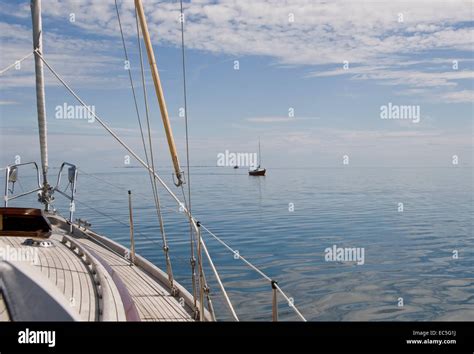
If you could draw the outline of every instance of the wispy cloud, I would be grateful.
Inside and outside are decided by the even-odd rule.
[[[320,118],[318,117],[294,117],[274,116],[267,116],[263,117],[253,117],[247,118],[244,120],[248,122],[259,123],[294,123],[299,121],[312,120],[317,120]]]
[[[424,68],[399,70],[404,61],[415,62],[431,51],[448,51],[456,60],[469,59],[472,46],[472,4],[471,0],[432,1],[424,0],[395,2],[386,0],[378,1],[332,1],[296,0],[289,2],[274,0],[257,0],[250,2],[239,2],[231,0],[195,0],[185,3],[187,47],[213,53],[236,56],[255,55],[271,57],[281,66],[307,66],[315,68],[309,77],[324,77],[348,74],[352,79],[369,80],[386,84],[419,87],[444,88],[443,96],[451,102],[463,102],[471,97],[455,92],[464,91],[458,84],[458,80],[472,80],[473,71],[468,69],[450,72],[441,67],[434,71]],[[49,56],[79,83],[106,86],[111,84],[110,80],[102,80],[107,72],[105,65],[120,62],[122,56],[112,57],[112,44],[106,37],[118,38],[119,33],[113,0],[51,0],[44,4],[43,10],[46,17],[70,26],[70,35],[46,33],[45,44]],[[160,0],[151,0],[144,3],[153,41],[176,46],[180,45],[179,3]],[[31,47],[29,29],[23,26],[0,23],[0,32],[14,38],[2,39],[2,62],[15,59]],[[131,39],[135,37],[135,18],[133,1],[118,1],[125,35]],[[2,2],[3,11],[19,17],[27,17],[29,9],[24,3],[15,8],[10,3],[6,8]],[[350,71],[344,72],[340,66],[346,59],[350,64]],[[15,82],[18,86],[32,82],[24,79]],[[79,38],[84,32],[93,37],[84,40]],[[75,22],[68,23],[70,14],[75,14]],[[15,81],[6,79],[4,85],[14,85]],[[114,41],[115,49],[120,50],[119,42]],[[432,64],[441,59],[433,57]]]
[[[50,31],[45,31],[43,42],[45,56],[55,69],[64,76],[67,81],[77,87],[82,86],[104,88],[114,88],[118,86],[116,79],[117,75],[123,74],[123,57],[112,54],[118,51],[112,44],[109,39],[87,38]],[[0,69],[4,68],[32,51],[32,36],[31,29],[24,25],[0,22],[0,46],[1,50],[0,61]],[[20,67],[10,69],[0,77],[2,88],[17,87],[34,87],[34,71],[33,58],[32,57],[22,62]],[[51,78],[47,69],[45,69],[46,77],[46,85],[60,85],[56,80]],[[123,85],[123,79],[118,85]]]
[[[0,100],[0,105],[14,105],[19,103],[15,101],[4,100]]]
[[[448,102],[458,103],[463,102],[474,102],[474,90],[463,90],[461,91],[444,93],[441,97],[442,100]]]

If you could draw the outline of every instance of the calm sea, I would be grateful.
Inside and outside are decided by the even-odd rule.
[[[474,292],[473,175],[470,167],[422,168],[363,168],[346,166],[345,168],[295,169],[269,169],[266,177],[249,177],[245,169],[217,168],[191,168],[192,210],[197,219],[272,278],[276,280],[308,320],[318,321],[391,320],[474,320]],[[79,175],[77,216],[89,220],[96,231],[129,246],[127,190],[132,189],[133,197],[137,252],[164,269],[161,239],[148,176],[142,169],[116,169],[106,172]],[[205,240],[237,312],[241,320],[271,320],[271,287],[268,283],[208,235],[203,233]],[[174,275],[184,285],[190,288],[189,243],[189,226],[184,215],[161,188],[161,201],[164,206],[165,229],[169,242]],[[326,248],[357,248],[364,253],[363,265],[345,260],[328,261]],[[211,272],[207,266],[207,274],[219,320],[227,320],[231,318]],[[280,297],[280,319],[297,320],[287,302]],[[58,195],[58,209],[67,214],[65,204]],[[171,170],[161,170],[162,176],[171,176]],[[26,201],[19,201],[11,205],[23,205]],[[174,189],[181,196],[180,189]]]

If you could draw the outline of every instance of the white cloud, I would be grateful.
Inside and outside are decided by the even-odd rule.
[[[449,92],[444,94],[439,98],[442,100],[448,102],[458,103],[459,102],[474,102],[474,90],[462,90],[464,91],[453,92]]]
[[[457,26],[472,20],[472,1],[468,0],[364,1],[339,0],[335,1],[295,0],[291,1],[271,0],[237,1],[233,0],[196,0],[184,3],[186,18],[186,47],[215,53],[236,56],[255,55],[268,56],[281,65],[302,65],[318,68],[312,76],[330,76],[342,74],[341,70],[334,70],[334,65],[340,66],[345,59],[351,63],[351,72],[356,74],[353,78],[411,87],[444,87],[446,93],[455,95],[454,90],[460,90],[456,80],[472,79],[472,71],[466,70],[448,73],[445,68],[432,71],[424,69],[399,71],[404,61],[415,62],[424,60],[427,50],[448,51],[463,59],[468,59],[472,48],[473,29]],[[76,81],[102,85],[96,77],[105,71],[105,64],[117,63],[122,57],[111,57],[109,53],[114,49],[121,50],[119,41],[109,41],[106,37],[117,39],[119,33],[113,0],[51,0],[43,4],[44,16],[52,21],[47,23],[50,28],[54,22],[71,27],[68,31],[75,34],[73,38],[61,34],[49,35],[46,27],[45,47],[56,55],[55,61],[59,65],[64,65],[64,73],[69,73]],[[148,0],[143,3],[154,42],[180,46],[179,2]],[[26,27],[3,24],[2,33],[14,36],[14,40],[2,38],[2,60],[15,60],[13,53],[20,55],[19,44],[24,42],[29,50],[30,36]],[[133,0],[118,1],[125,35],[131,40],[135,39],[135,20]],[[28,10],[21,4],[17,15],[23,18]],[[90,40],[82,40],[83,31],[96,36]],[[76,20],[72,25],[68,21],[70,13],[75,13]],[[403,23],[398,22],[399,13],[403,14]],[[289,22],[290,16],[294,16],[294,22]],[[27,82],[17,81],[21,86]],[[434,57],[433,63],[440,60]]]
[[[15,101],[1,100],[0,101],[0,105],[14,105],[19,103]]]
[[[48,62],[71,84],[75,87],[85,86],[90,87],[113,88],[122,85],[127,81],[122,80],[117,83],[116,77],[109,75],[115,71],[122,73],[123,56],[116,56],[112,54],[118,50],[109,39],[87,39],[44,30],[43,51]],[[33,50],[31,29],[23,25],[0,22],[0,46],[1,50],[0,61],[0,69],[4,69]],[[2,88],[15,87],[34,87],[34,58],[30,57],[21,63],[19,70],[13,68],[0,76]],[[46,85],[59,85],[56,79],[53,78],[45,67]]]
[[[259,123],[283,123],[292,122],[292,123],[300,121],[313,120],[317,120],[320,118],[316,117],[294,117],[274,116],[266,116],[262,117],[252,117],[244,119],[248,122]]]

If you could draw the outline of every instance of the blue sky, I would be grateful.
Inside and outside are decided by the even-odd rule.
[[[297,166],[323,167],[342,165],[342,155],[348,155],[352,164],[363,166],[379,165],[396,166],[450,166],[452,154],[460,155],[460,165],[472,164],[472,139],[474,58],[473,53],[474,29],[472,1],[316,1],[296,0],[220,1],[200,0],[185,2],[188,93],[188,105],[192,165],[216,165],[216,155],[227,150],[235,152],[254,152],[260,135],[266,165],[278,167]],[[124,57],[113,1],[72,0],[68,1],[43,0],[44,54],[53,66],[97,113],[142,155],[142,150],[127,72],[123,68]],[[77,104],[45,68],[47,109],[51,165],[58,165],[63,160],[76,161],[78,165],[92,169],[123,165],[125,151],[109,137],[97,123],[89,123],[84,120],[58,120],[53,116],[57,105]],[[1,166],[11,163],[17,154],[24,160],[39,159],[34,89],[33,62],[31,57],[23,62],[21,70],[11,70],[1,76],[0,107]],[[145,1],[144,4],[174,132],[184,165],[184,120],[177,115],[183,100],[178,1]],[[0,70],[31,51],[31,22],[28,1],[2,1],[0,5]],[[132,0],[119,0],[119,4],[136,87],[140,91],[138,52]],[[147,68],[147,86],[159,164],[170,165],[157,104]],[[420,122],[380,119],[380,107],[390,102],[397,105],[415,105],[421,108]],[[295,117],[288,117],[289,108],[294,108]],[[348,60],[349,68],[343,69],[343,62]],[[240,68],[233,70],[236,59]],[[76,22],[69,21],[72,13]]]

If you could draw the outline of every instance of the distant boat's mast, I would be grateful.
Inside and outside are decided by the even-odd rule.
[[[260,136],[259,139],[259,151],[258,162],[258,166],[262,165],[261,164],[261,151],[260,140]]]
[[[45,205],[45,209],[49,211],[49,205],[51,198],[49,185],[47,180],[48,164],[47,133],[47,126],[45,108],[44,73],[43,75],[43,63],[37,52],[35,52],[35,63],[36,85],[37,113],[38,119],[39,137],[41,157],[41,162],[43,178],[43,187],[42,196],[40,199]],[[33,46],[35,50],[42,54],[42,30],[41,7],[41,0],[31,0],[32,23],[33,31]]]
[[[183,183],[182,174],[178,158],[178,156],[174,140],[170,124],[166,105],[162,88],[155,58],[149,33],[145,15],[141,0],[135,0],[135,6],[140,23],[144,41],[147,50],[148,58],[157,97],[159,104],[164,127],[172,160],[177,178],[178,182],[176,183],[178,186]]]

